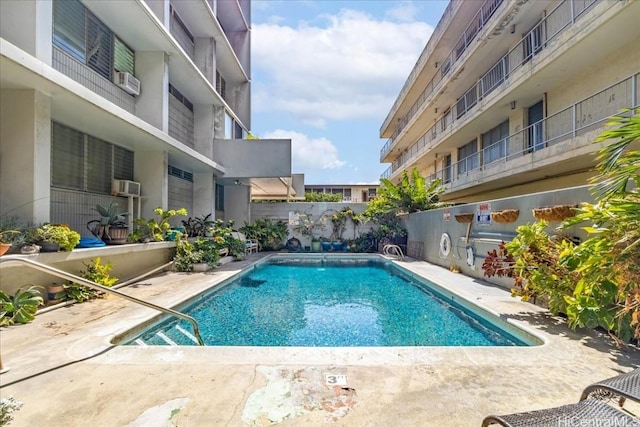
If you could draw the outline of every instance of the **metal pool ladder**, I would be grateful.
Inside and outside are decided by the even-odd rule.
[[[404,258],[403,252],[402,252],[401,248],[397,245],[392,244],[388,244],[383,247],[383,254],[387,256],[395,257],[396,259],[403,260]]]
[[[0,264],[8,262],[10,263],[27,265],[32,268],[58,277],[67,280],[79,283],[93,289],[121,297],[133,302],[162,312],[179,318],[188,321],[192,325],[194,333],[199,345],[204,346],[204,342],[201,337],[197,321],[192,317],[171,309],[156,305],[151,303],[126,294],[119,291],[96,283],[75,275],[29,259],[13,256],[4,256],[0,258]]]

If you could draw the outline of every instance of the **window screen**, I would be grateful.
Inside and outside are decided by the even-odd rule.
[[[114,171],[113,175],[114,179],[130,180],[134,180],[134,154],[133,152],[118,146],[114,146],[114,154],[113,152],[114,160]]]
[[[96,17],[87,11],[87,42],[86,47],[87,65],[104,77],[111,80],[112,67],[113,61],[113,34],[106,25],[105,25]]]
[[[224,211],[224,186],[217,184],[215,184],[215,210],[220,211]]]

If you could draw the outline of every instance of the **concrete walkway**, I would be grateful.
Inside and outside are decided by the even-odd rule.
[[[34,323],[0,329],[0,352],[4,366],[12,369],[0,377],[0,397],[12,396],[24,404],[14,415],[12,426],[151,426],[306,426],[323,425],[346,426],[479,426],[485,415],[536,409],[576,402],[587,384],[630,370],[640,364],[640,351],[617,348],[609,337],[590,331],[571,332],[560,320],[550,317],[543,309],[512,299],[507,291],[421,261],[398,262],[412,272],[426,277],[459,296],[524,327],[546,342],[536,347],[483,347],[299,348],[211,347],[139,347],[110,345],[111,338],[156,315],[152,310],[112,297],[74,305],[38,315]],[[263,256],[255,253],[245,261],[227,264],[209,273],[164,273],[120,290],[167,307],[199,293],[230,276]]]

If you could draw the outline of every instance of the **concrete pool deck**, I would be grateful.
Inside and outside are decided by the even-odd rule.
[[[324,425],[347,426],[478,426],[486,415],[544,408],[578,401],[582,389],[591,383],[640,366],[640,352],[632,348],[618,349],[607,335],[583,330],[574,332],[541,308],[513,299],[507,291],[424,262],[407,260],[398,264],[485,308],[544,338],[546,344],[532,347],[257,348],[243,347],[148,347],[114,346],[108,343],[111,338],[156,315],[152,310],[112,296],[39,314],[33,323],[0,329],[0,353],[4,366],[12,369],[0,376],[0,397],[12,397],[24,403],[10,426],[301,426]],[[129,294],[168,307],[217,284],[265,255],[251,254],[246,261],[230,263],[208,273],[164,273],[120,289]],[[624,407],[640,414],[637,406],[627,402]]]

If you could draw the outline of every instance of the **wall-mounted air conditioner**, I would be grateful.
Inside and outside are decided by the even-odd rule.
[[[114,71],[114,83],[128,93],[134,95],[140,95],[140,81],[131,74],[132,73]]]
[[[122,196],[135,196],[139,197],[141,193],[140,192],[140,183],[132,181],[126,180],[113,180],[112,193]]]

